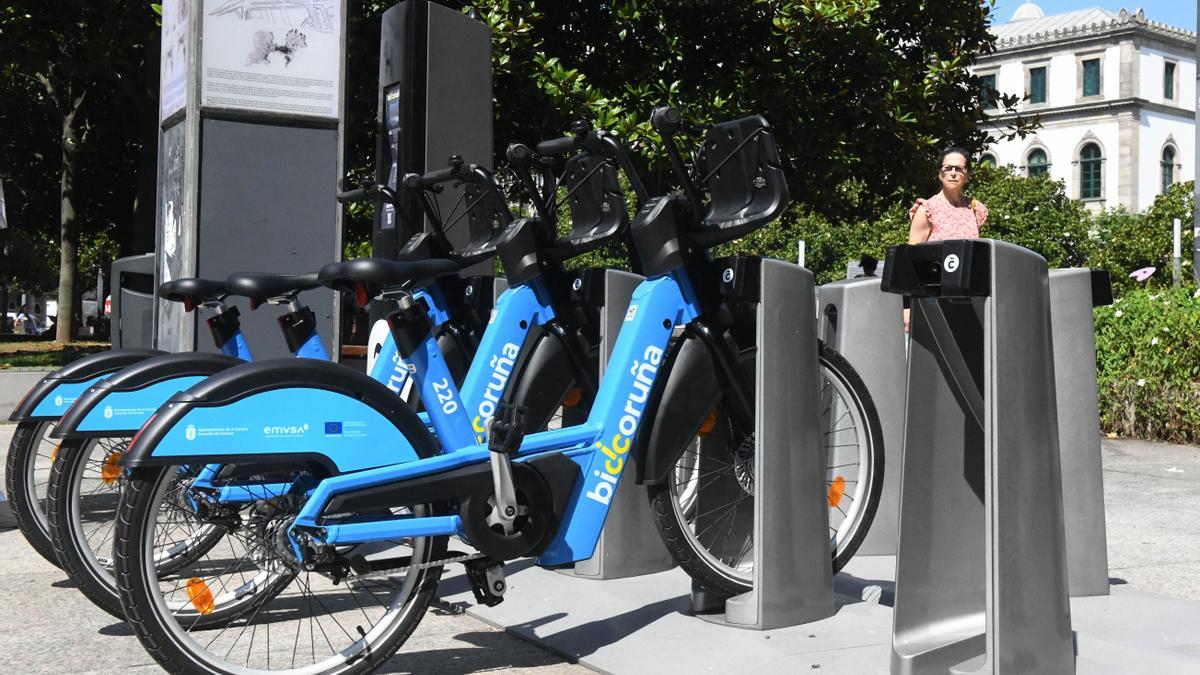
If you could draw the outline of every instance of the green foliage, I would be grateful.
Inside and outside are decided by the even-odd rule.
[[[770,121],[779,140],[793,199],[809,211],[843,219],[868,218],[903,193],[929,190],[928,167],[937,147],[952,142],[980,148],[986,137],[978,125],[982,81],[966,72],[974,55],[992,50],[990,7],[973,0],[956,0],[938,5],[938,30],[928,30],[930,15],[924,4],[865,0],[817,3],[812,0],[618,0],[614,2],[482,0],[476,4],[492,29],[497,156],[510,140],[529,142],[562,132],[572,119],[582,116],[627,138],[649,160],[659,158],[647,117],[655,105],[677,105],[689,119],[700,123],[760,112]],[[831,197],[840,185],[860,180],[865,212]]]
[[[102,269],[107,278],[113,261],[121,256],[120,247],[114,236],[114,228],[110,227],[95,232],[85,233],[81,240],[78,267],[84,280],[93,277],[95,269]]]
[[[69,121],[74,130],[77,169],[68,193],[75,210],[82,256],[97,253],[100,240],[114,241],[125,255],[133,252],[140,227],[143,250],[152,243],[157,132],[158,17],[152,5],[141,0],[120,0],[103,3],[47,3],[34,0],[9,1],[0,13],[0,98],[5,104],[0,119],[0,179],[4,183],[12,242],[11,278],[21,287],[39,292],[53,291],[59,270],[64,125]],[[96,261],[80,258],[80,268]]]
[[[1200,292],[1189,289],[1136,289],[1126,293],[1111,306],[1096,308],[1096,344],[1101,423],[1104,430],[1125,436],[1185,443],[1200,443],[1200,343],[1195,339],[1200,333]]]
[[[1093,268],[1109,270],[1116,290],[1122,292],[1144,285],[1152,287],[1166,287],[1172,284],[1172,255],[1173,219],[1181,219],[1185,243],[1189,240],[1193,218],[1193,194],[1194,182],[1174,184],[1167,193],[1158,196],[1152,206],[1143,213],[1130,213],[1120,208],[1107,210],[1097,216],[1093,223],[1093,235],[1096,241],[1096,252],[1088,262]],[[1145,282],[1139,282],[1129,277],[1130,272],[1152,265],[1158,271]],[[1182,281],[1192,284],[1191,256],[1184,254],[1182,264]]]
[[[975,171],[967,190],[969,195],[985,204],[989,211],[989,217],[981,230],[981,236],[1003,240],[1026,247],[1041,254],[1051,267],[1074,267],[1086,264],[1094,247],[1088,235],[1088,214],[1082,203],[1067,196],[1063,184],[1043,177],[1027,177],[1015,173],[1011,167],[995,168],[980,167]]]

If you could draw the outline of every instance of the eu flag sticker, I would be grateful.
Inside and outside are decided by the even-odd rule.
[[[325,435],[342,435],[342,422],[325,422],[324,429]]]

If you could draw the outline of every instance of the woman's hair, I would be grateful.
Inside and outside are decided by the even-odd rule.
[[[941,166],[943,166],[945,158],[950,154],[960,154],[966,159],[966,166],[969,171],[972,167],[972,156],[969,151],[959,146],[947,146],[941,150],[936,166],[940,169]]]

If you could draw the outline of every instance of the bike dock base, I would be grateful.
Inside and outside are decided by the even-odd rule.
[[[526,559],[507,564],[509,591],[504,602],[494,608],[475,605],[461,566],[448,567],[438,593],[444,603],[569,659],[603,672],[628,673],[695,672],[745,672],[888,673],[890,665],[895,556],[873,556],[852,559],[843,572],[833,577],[838,608],[834,616],[802,625],[765,631],[738,630],[704,621],[690,615],[689,577],[678,569],[643,576],[599,582],[582,580],[536,567]],[[1114,585],[1110,595],[1070,598],[1077,673],[1200,673],[1200,603],[1171,599]],[[863,601],[864,594],[878,601]]]

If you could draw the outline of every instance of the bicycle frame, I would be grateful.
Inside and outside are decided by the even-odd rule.
[[[560,565],[592,556],[644,409],[675,327],[695,320],[700,314],[700,304],[683,268],[645,281],[636,288],[589,418],[583,425],[528,435],[517,454],[517,462],[554,452],[562,452],[579,466],[583,477],[574,487],[563,520],[551,542],[538,558],[538,565]],[[488,461],[491,453],[485,445],[472,444],[438,456],[327,478],[317,486],[298,515],[294,526],[317,532],[319,540],[331,546],[416,536],[463,535],[461,516],[455,515],[366,521],[320,525],[323,508],[337,495],[404,481]],[[441,373],[426,373],[418,369],[415,378],[441,378]],[[435,423],[442,411],[431,410]]]
[[[499,298],[463,384],[461,398],[432,332],[407,359],[403,359],[390,332],[370,375],[396,393],[400,393],[410,377],[417,384],[423,401],[434,401],[419,418],[434,430],[444,452],[467,450],[480,443],[509,380],[514,365],[531,331],[556,318],[547,290],[540,279],[508,288]],[[274,392],[259,405],[245,407],[234,417],[227,408],[201,414],[194,426],[210,423],[231,427],[257,425],[273,411],[298,404],[286,391]],[[217,502],[234,504],[288,492],[290,484],[258,484],[252,486],[232,485],[217,488]],[[363,433],[363,442],[352,444],[353,459],[337,468],[345,472],[378,465],[378,448],[389,436]],[[303,390],[304,406],[325,410],[327,419],[340,420],[355,417],[345,401],[326,392]],[[224,453],[268,454],[254,439],[236,440],[221,438]],[[431,320],[446,315],[440,307],[441,295],[416,292],[413,297],[427,301]],[[195,487],[210,488],[217,475],[212,465],[199,475]],[[409,447],[390,447],[400,462],[417,458]],[[335,435],[344,436],[349,430],[339,428]],[[173,445],[169,435],[162,445]],[[367,424],[378,424],[380,420],[372,418]]]

